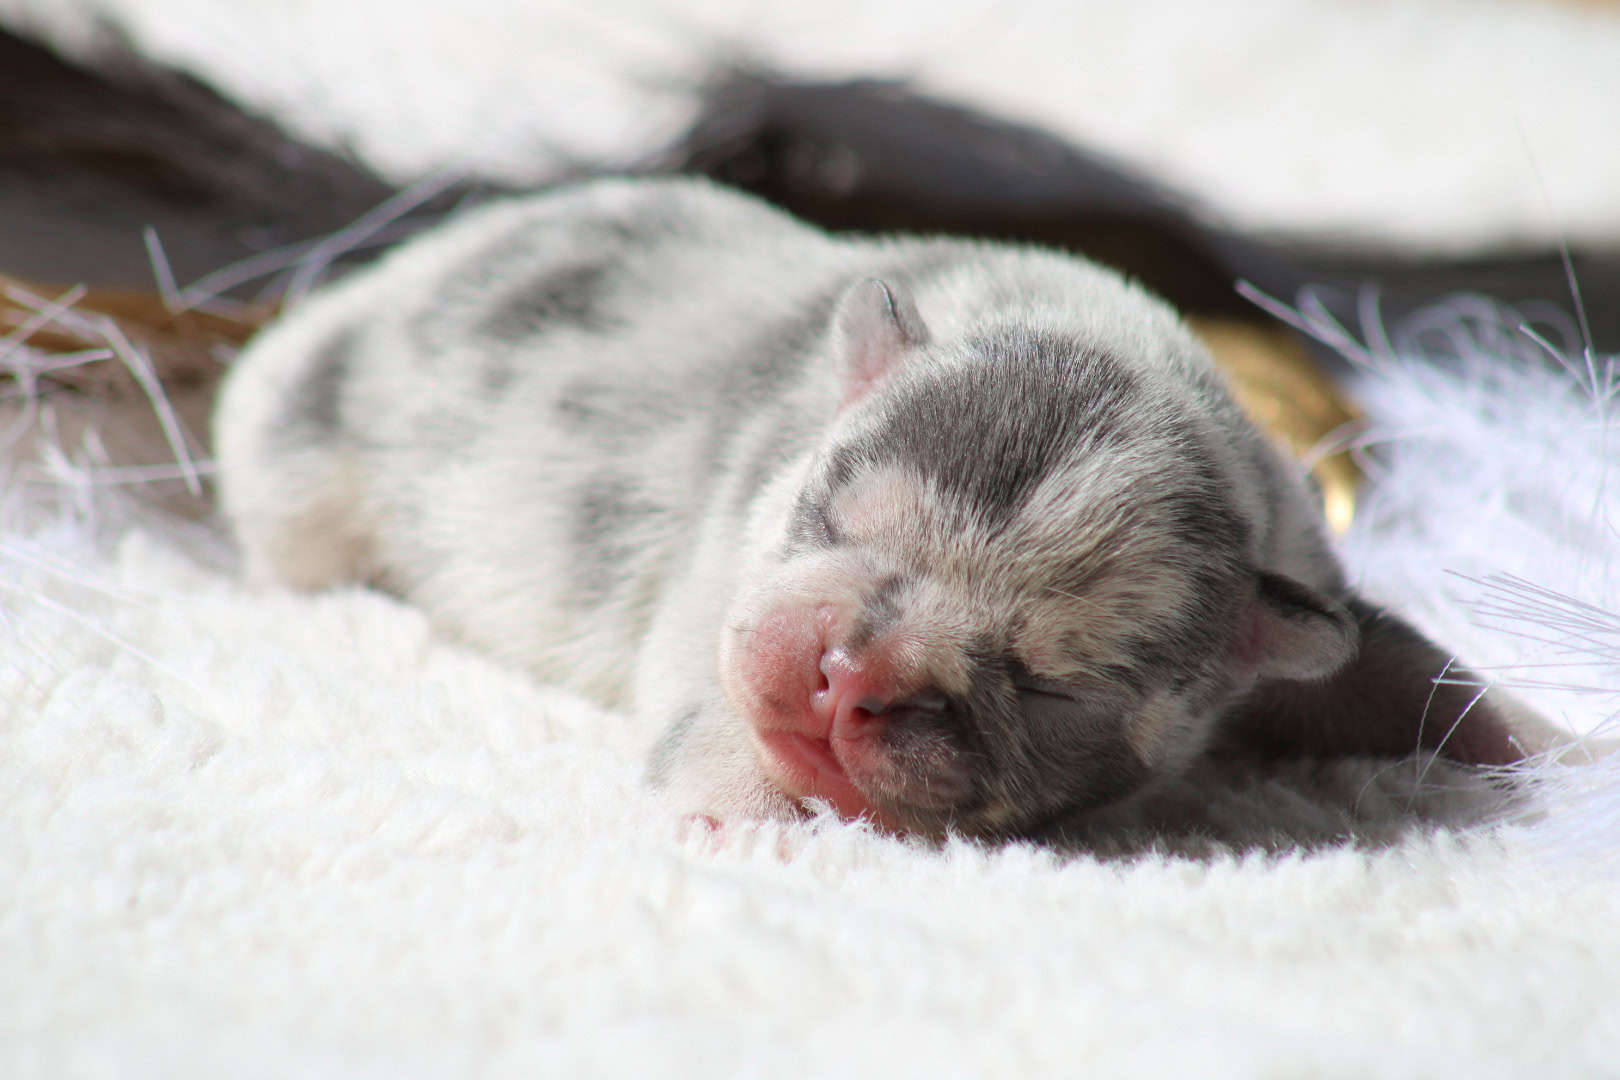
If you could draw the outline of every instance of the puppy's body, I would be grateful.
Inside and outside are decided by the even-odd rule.
[[[375,581],[421,604],[448,630],[540,675],[625,707],[662,732],[650,770],[685,809],[718,814],[794,814],[807,796],[903,830],[1028,836],[1177,773],[1215,741],[1250,749],[1398,753],[1436,745],[1465,760],[1500,764],[1517,753],[1493,712],[1430,697],[1446,658],[1403,625],[1349,597],[1299,478],[1235,408],[1203,351],[1167,308],[1105,270],[1066,256],[954,240],[836,240],[748,199],[690,181],[609,181],[480,210],[321,295],[251,347],[231,376],[216,420],[224,502],[256,576],[308,587],[355,579]],[[1378,628],[1357,654],[1358,623]]]

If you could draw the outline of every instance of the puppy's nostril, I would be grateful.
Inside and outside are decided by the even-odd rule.
[[[824,691],[830,689],[834,679],[841,677],[848,665],[846,658],[840,653],[830,650],[825,650],[821,655],[817,664],[818,688]]]

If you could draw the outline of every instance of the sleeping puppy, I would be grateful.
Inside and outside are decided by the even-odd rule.
[[[1500,710],[1441,675],[1450,658],[1406,625],[1350,594],[1301,478],[1234,405],[1207,354],[1166,306],[1108,271],[1069,255],[950,239],[834,239],[758,202],[699,180],[602,181],[474,211],[316,297],[252,344],[231,373],[215,417],[223,502],[255,578],[303,587],[368,580],[421,604],[443,629],[535,674],[632,711],[658,737],[648,773],[683,810],[716,816],[798,816],[812,800],[891,829],[933,836],[1040,837],[1175,776],[1203,753],[1403,755],[1424,748],[1473,765],[1506,765],[1524,756]]]

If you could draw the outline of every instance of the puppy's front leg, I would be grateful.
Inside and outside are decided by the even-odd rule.
[[[767,780],[747,731],[747,724],[733,712],[719,693],[684,710],[674,717],[650,754],[646,773],[649,785],[664,792],[677,809],[685,814],[718,819],[771,819],[789,821],[805,818],[805,810]]]

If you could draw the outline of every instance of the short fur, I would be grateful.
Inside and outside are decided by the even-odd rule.
[[[899,830],[994,837],[1048,835],[1086,812],[1176,775],[1210,747],[1242,752],[1402,753],[1429,746],[1471,763],[1506,764],[1521,754],[1492,705],[1433,683],[1450,658],[1395,619],[1350,595],[1300,475],[1238,411],[1204,350],[1167,307],[1108,271],[1068,255],[952,240],[832,238],[755,201],[699,181],[603,181],[473,212],[315,298],[253,345],[232,372],[216,418],[224,503],[256,577],[306,587],[371,580],[422,604],[443,628],[537,674],[624,707],[661,731],[648,772],[684,810],[713,815],[798,815],[812,799]]]

